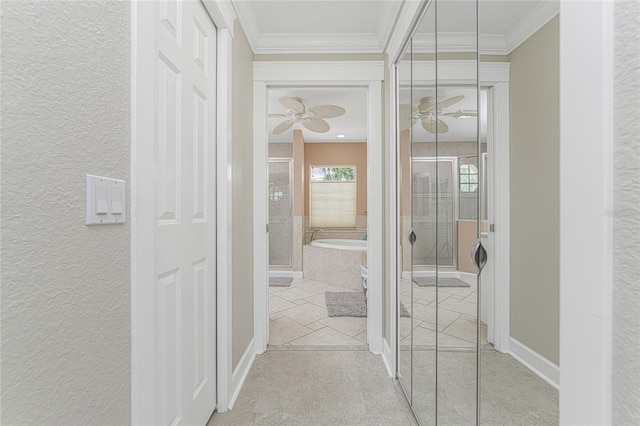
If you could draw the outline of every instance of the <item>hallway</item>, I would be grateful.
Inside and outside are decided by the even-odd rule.
[[[400,426],[416,424],[400,388],[395,380],[389,377],[380,358],[366,351],[270,351],[257,356],[250,372],[232,411],[220,414],[216,412],[207,425],[389,425]]]

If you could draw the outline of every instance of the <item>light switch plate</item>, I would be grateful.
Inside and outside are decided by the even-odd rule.
[[[86,225],[122,224],[126,223],[126,182],[121,180],[86,174]]]

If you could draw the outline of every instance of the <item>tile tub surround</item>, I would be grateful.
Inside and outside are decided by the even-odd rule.
[[[323,248],[310,245],[303,246],[303,273],[305,279],[317,281],[355,291],[361,291],[362,287],[362,282],[360,266],[367,263],[367,251],[354,251]]]

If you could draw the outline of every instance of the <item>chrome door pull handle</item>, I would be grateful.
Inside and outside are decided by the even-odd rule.
[[[487,263],[487,253],[485,249],[482,245],[480,239],[478,239],[476,244],[473,248],[471,254],[474,265],[479,274]]]
[[[417,237],[414,231],[412,230],[409,235],[409,241],[411,245],[414,245],[417,239]]]

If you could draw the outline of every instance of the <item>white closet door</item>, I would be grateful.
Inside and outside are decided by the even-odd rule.
[[[137,406],[134,396],[134,420],[140,423],[204,425],[215,409],[216,393],[216,172],[215,168],[216,136],[216,30],[202,3],[194,1],[160,1],[137,6],[138,37],[148,37],[138,45],[140,60],[146,57],[154,64],[147,68],[149,75],[139,75],[145,68],[139,67],[136,82],[143,87],[148,84],[153,99],[136,99],[137,104],[145,103],[154,111],[136,121],[142,126],[136,134],[141,135],[146,130],[153,133],[142,136],[135,156],[152,156],[149,170],[138,170],[137,201],[140,205],[136,240],[150,248],[152,253],[137,249],[140,265],[154,271],[148,282],[136,282],[140,287],[151,286],[138,294],[137,308],[136,314],[145,316],[136,328],[138,340],[152,346],[138,345],[137,350],[147,356],[139,356],[137,367],[146,368],[146,374],[137,375],[143,382],[133,387],[140,393]],[[144,158],[134,164],[144,165]],[[141,366],[147,358],[149,366]]]

